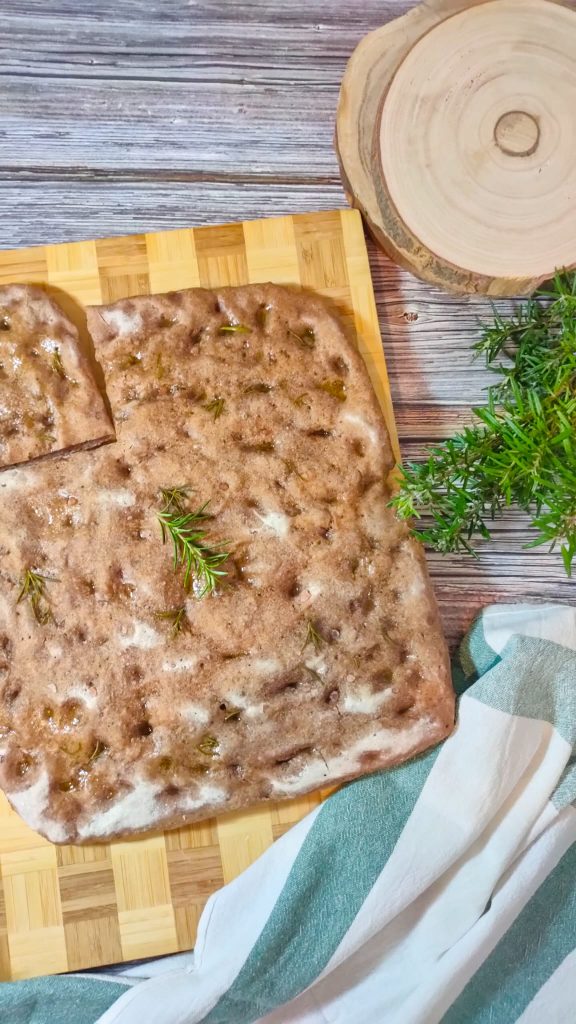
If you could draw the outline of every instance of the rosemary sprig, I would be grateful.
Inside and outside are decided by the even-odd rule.
[[[302,649],[303,651],[307,646],[312,645],[317,652],[319,650],[325,642],[324,638],[318,631],[311,620],[308,620],[306,637]]]
[[[185,512],[182,503],[186,494],[186,488],[175,488],[161,490],[164,506],[157,514],[162,532],[162,538],[164,543],[170,538],[173,548],[173,558],[174,572],[180,567],[184,567],[184,587],[187,593],[192,588],[197,599],[201,599],[206,595],[214,592],[220,579],[228,574],[220,568],[229,556],[229,551],[225,549],[223,541],[210,546],[206,541],[207,535],[203,525],[213,517],[206,511],[210,502],[205,503],[193,512]]]
[[[184,503],[187,499],[189,492],[189,488],[183,486],[171,488],[161,488],[160,493],[163,504],[163,511],[175,511],[182,515],[184,511]]]
[[[196,750],[205,755],[211,757],[217,756],[220,744],[217,738],[210,734],[205,734],[201,739],[200,743],[196,746]]]
[[[19,604],[25,600],[29,601],[34,617],[39,625],[44,625],[53,620],[53,615],[45,589],[46,582],[55,582],[54,578],[46,576],[28,567],[24,573],[16,603]]]
[[[442,552],[461,551],[474,552],[471,540],[478,535],[487,539],[492,535],[488,525],[513,504],[530,514],[536,534],[529,547],[548,544],[551,550],[559,546],[566,572],[570,576],[576,549],[576,273],[558,273],[551,287],[542,289],[509,320],[496,313],[491,324],[484,326],[476,351],[501,379],[489,388],[487,405],[474,410],[478,423],[461,431],[452,438],[428,450],[425,462],[408,464],[404,470],[400,488],[392,503],[401,517],[419,519],[426,516],[432,519],[431,525],[418,531],[420,538]]]
[[[174,638],[187,627],[188,623],[186,615],[186,605],[156,613],[157,618],[171,623],[171,634]]]
[[[225,399],[221,397],[217,396],[202,406],[206,411],[214,413],[212,414],[215,421],[221,416],[225,409]]]

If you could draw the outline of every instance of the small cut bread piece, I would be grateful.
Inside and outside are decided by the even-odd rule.
[[[91,447],[113,438],[113,428],[90,366],[80,347],[77,330],[55,302],[40,288],[27,285],[12,284],[0,287],[0,469],[48,455],[78,447]]]

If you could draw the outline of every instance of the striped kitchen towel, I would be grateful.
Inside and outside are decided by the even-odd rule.
[[[481,615],[461,646],[454,677],[460,694],[457,731],[441,746],[407,765],[348,784],[290,831],[240,877],[210,898],[201,920],[195,952],[155,962],[108,981],[91,976],[6,985],[0,988],[0,1019],[21,1024],[93,1024],[103,1006],[93,1013],[87,988],[70,1013],[72,992],[58,996],[58,984],[96,987],[109,1003],[98,1024],[454,1024],[573,1024],[576,1020],[576,633],[575,607],[492,606]],[[2,1016],[22,1008],[27,986],[50,987],[49,1001],[35,1000],[36,1012]],[[130,986],[118,999],[118,981]]]

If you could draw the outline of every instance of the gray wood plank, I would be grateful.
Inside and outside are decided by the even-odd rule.
[[[215,172],[232,169],[238,174],[289,172],[297,178],[338,173],[332,147],[333,122],[339,86],[347,58],[362,35],[408,5],[391,2],[343,6],[322,0],[287,5],[265,2],[238,5],[224,2],[143,4],[137,1],[45,4],[4,0],[0,23],[0,72],[4,81],[0,96],[0,167],[176,168]]]
[[[337,90],[312,92],[307,84],[272,89],[264,85],[245,86],[241,84],[150,82],[42,79],[41,88],[34,77],[13,77],[5,75],[0,100],[0,168],[59,167],[108,169],[189,170],[217,173],[233,171],[238,176],[289,174],[295,180],[308,180],[312,176],[337,176],[336,158],[331,147]]]
[[[347,204],[340,184],[255,181],[230,179],[215,182],[199,179],[141,179],[131,174],[122,177],[106,174],[97,180],[91,170],[80,176],[67,170],[52,169],[28,173],[0,172],[0,249],[79,240],[88,237],[99,237],[210,224],[292,213],[343,207]]]
[[[169,4],[164,0],[150,0],[144,5],[141,0],[99,0],[93,3],[75,0],[50,0],[49,6],[44,0],[3,0],[2,12],[6,15],[43,18],[47,21],[64,18],[72,22],[112,25],[116,24],[168,26],[181,28],[187,25],[213,22],[221,26],[229,24],[234,32],[247,23],[253,26],[255,36],[262,25],[270,25],[278,32],[291,25],[302,26],[317,31],[336,26],[341,32],[367,31],[402,13],[414,5],[408,0],[359,0],[355,3],[344,5],[338,0],[293,0],[289,3],[282,4],[272,0],[173,0]]]

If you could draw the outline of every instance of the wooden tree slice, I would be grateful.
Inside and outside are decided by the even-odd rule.
[[[576,266],[576,10],[559,0],[434,0],[365,38],[351,58],[342,86],[338,111],[336,143],[344,181],[352,203],[361,209],[375,238],[394,259],[421,277],[454,291],[509,295],[527,293],[561,267]]]

